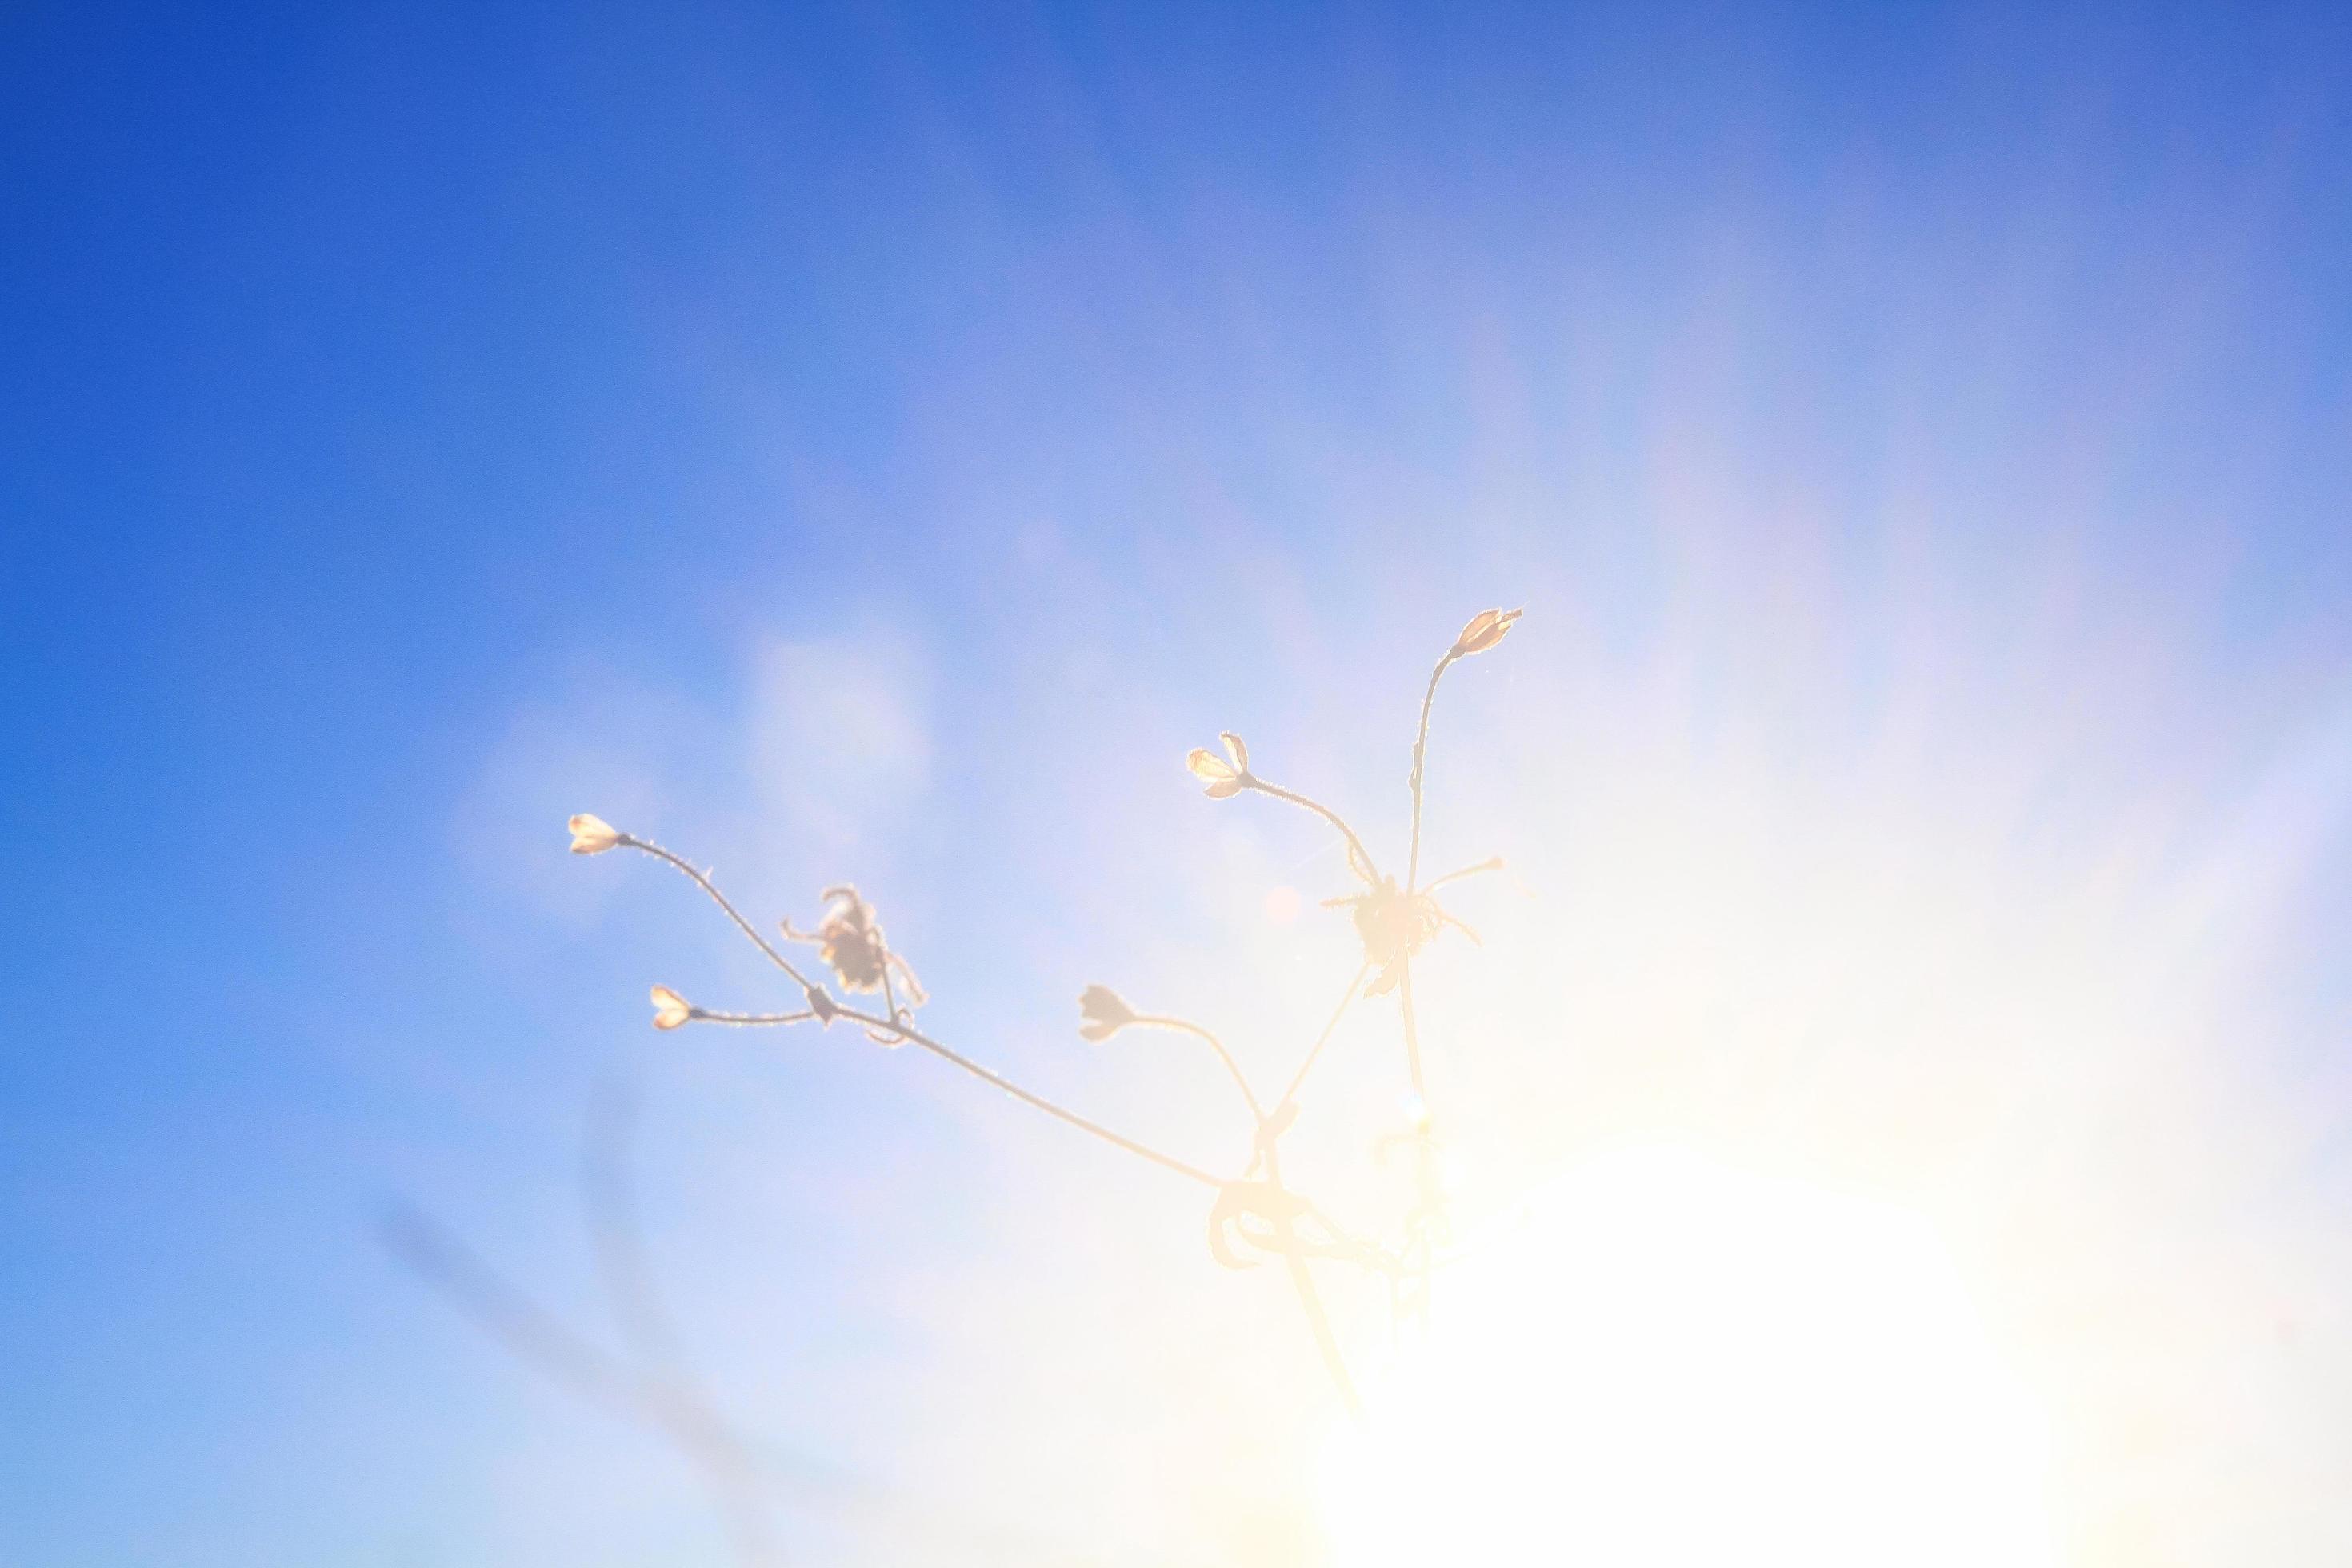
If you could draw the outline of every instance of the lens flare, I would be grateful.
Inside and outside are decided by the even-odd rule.
[[[1890,1205],[1727,1167],[1683,1150],[1653,1148],[1605,1156],[1552,1184],[1440,1277],[1430,1328],[1375,1394],[1366,1426],[1338,1439],[1325,1469],[1327,1524],[1337,1568],[1577,1563],[1601,1568],[2042,1568],[2057,1561],[2043,1493],[2048,1445],[2035,1404],[1989,1339],[1958,1271],[1926,1222]]]

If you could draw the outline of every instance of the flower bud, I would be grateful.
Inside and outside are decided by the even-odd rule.
[[[650,999],[655,1010],[654,1027],[662,1030],[675,1029],[688,1022],[694,1011],[690,1004],[668,987],[656,984],[650,989]]]
[[[1454,657],[1465,657],[1487,650],[1497,644],[1524,612],[1520,609],[1505,610],[1491,609],[1479,613],[1466,625],[1451,650]]]
[[[1108,1039],[1120,1029],[1137,1021],[1138,1016],[1126,1001],[1106,986],[1095,984],[1088,986],[1080,997],[1082,1023],[1079,1032],[1083,1038],[1097,1043]]]
[[[1212,798],[1220,799],[1228,798],[1239,793],[1243,786],[1241,772],[1226,761],[1204,748],[1195,748],[1186,756],[1188,769],[1206,784],[1206,794]]]
[[[624,837],[600,817],[588,814],[579,814],[570,817],[567,826],[572,835],[571,852],[583,855],[601,853],[617,845]]]

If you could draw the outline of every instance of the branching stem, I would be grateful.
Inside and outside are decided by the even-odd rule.
[[[1411,1087],[1420,1108],[1415,1135],[1420,1194],[1401,1254],[1351,1238],[1283,1184],[1278,1142],[1297,1114],[1297,1097],[1381,957],[1366,958],[1269,1113],[1230,1049],[1215,1033],[1186,1019],[1159,1015],[1108,1016],[1091,987],[1083,1001],[1088,1038],[1099,1038],[1126,1023],[1192,1035],[1211,1047],[1241,1095],[1254,1122],[1254,1157],[1244,1175],[1231,1182],[1066,1108],[930,1037],[913,1024],[924,999],[919,983],[894,952],[881,952],[881,1016],[842,1005],[829,988],[801,972],[737,910],[704,871],[649,840],[617,833],[611,840],[667,862],[701,889],[767,959],[803,989],[808,1006],[788,1013],[687,1012],[693,1020],[739,1027],[846,1020],[883,1044],[910,1043],[1056,1121],[1220,1194],[1211,1240],[1220,1261],[1234,1262],[1216,1226],[1234,1223],[1253,1246],[1280,1252],[1327,1370],[1352,1417],[1361,1418],[1362,1404],[1309,1267],[1314,1257],[1349,1261],[1388,1274],[1393,1310],[1414,1281],[1424,1317],[1436,1244],[1447,1234],[1444,1195],[1434,1159],[1411,963],[1412,947],[1446,923],[1476,934],[1437,906],[1427,891],[1503,864],[1491,858],[1419,884],[1427,746],[1434,697],[1444,674],[1457,659],[1492,646],[1518,612],[1486,611],[1433,666],[1421,704],[1412,756],[1410,833],[1403,888],[1384,878],[1359,834],[1329,806],[1250,773],[1245,748],[1232,735],[1224,737],[1234,767],[1192,761],[1216,799],[1247,789],[1294,805],[1323,819],[1345,839],[1350,868],[1371,890],[1334,903],[1354,904],[1369,954],[1391,948]],[[395,1226],[394,1246],[508,1341],[617,1404],[645,1407],[719,1469],[731,1459],[729,1432],[706,1419],[681,1379],[638,1379],[544,1322],[461,1250],[425,1225]],[[618,1230],[604,1239],[607,1272],[629,1289],[617,1289],[642,1349],[662,1338],[650,1296],[635,1295],[643,1266],[631,1237]],[[574,818],[575,851],[594,852],[604,823]],[[1391,899],[1406,923],[1402,935],[1384,935]],[[657,994],[659,1024],[670,1027],[675,998]],[[1253,1213],[1272,1229],[1254,1231],[1243,1216]]]
[[[1269,783],[1253,774],[1243,774],[1241,781],[1244,787],[1297,805],[1322,817],[1341,833],[1356,858],[1360,859],[1374,882],[1378,880],[1377,866],[1354,830],[1331,809],[1308,797]]]
[[[1433,669],[1420,710],[1410,779],[1412,805],[1408,863],[1404,891],[1409,899],[1416,889],[1424,791],[1424,767],[1427,739],[1434,694],[1442,677],[1460,655],[1450,648]]]
[[[1451,647],[1433,667],[1421,707],[1410,774],[1411,816],[1407,872],[1403,892],[1409,905],[1416,892],[1423,806],[1426,743],[1434,695],[1442,677],[1460,655]],[[1426,1108],[1427,1099],[1412,983],[1411,953],[1409,949],[1399,955],[1399,996],[1410,1079],[1413,1092]]]
[[[636,848],[676,868],[707,893],[747,937],[773,963],[805,990],[812,989],[811,982],[751,925],[701,870],[666,848],[633,835],[620,834],[617,840],[620,845]]]
[[[1267,1119],[1258,1100],[1235,1059],[1220,1037],[1205,1027],[1178,1017],[1154,1015],[1138,1015],[1134,1021],[1137,1026],[1164,1029],[1191,1035],[1207,1043],[1224,1067],[1244,1100],[1255,1123],[1262,1126]]]
[[[1351,1418],[1360,1420],[1363,1414],[1361,1402],[1310,1270],[1287,1205],[1276,1202],[1270,1217],[1291,1280],[1308,1321],[1310,1331],[1328,1372]],[[1283,1191],[1278,1152],[1273,1139],[1262,1143],[1268,1182],[1276,1191]]]
[[[922,1048],[1057,1120],[1203,1185],[1221,1190],[1225,1183],[1210,1173],[1118,1132],[1030,1090],[932,1038],[901,1020],[887,1020],[852,1008],[837,1007],[835,1016],[887,1032]]]
[[[1445,874],[1435,879],[1422,890],[1425,892],[1433,892],[1439,888],[1471,876],[1502,869],[1505,863],[1502,857],[1496,856]]]
[[[1374,966],[1368,960],[1351,979],[1340,1000],[1276,1103],[1277,1111],[1294,1100],[1345,1014],[1355,999],[1366,977]]]

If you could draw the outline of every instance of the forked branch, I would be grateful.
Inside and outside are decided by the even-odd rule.
[[[1419,876],[1428,735],[1436,689],[1451,666],[1498,644],[1522,612],[1489,610],[1474,618],[1434,665],[1422,700],[1412,757],[1410,828],[1403,884],[1383,874],[1360,836],[1330,806],[1255,773],[1246,744],[1232,731],[1222,734],[1223,756],[1203,747],[1190,752],[1186,764],[1215,800],[1254,792],[1289,804],[1320,817],[1339,833],[1361,890],[1325,901],[1349,910],[1365,949],[1364,962],[1271,1109],[1256,1094],[1233,1051],[1217,1033],[1181,1016],[1138,1012],[1107,986],[1090,986],[1081,997],[1081,1036],[1099,1042],[1129,1026],[1195,1037],[1212,1050],[1242,1098],[1251,1121],[1250,1162],[1240,1176],[1225,1179],[1055,1102],[944,1044],[917,1026],[913,1013],[927,998],[912,970],[889,946],[869,904],[846,884],[824,889],[828,910],[814,932],[781,925],[786,940],[812,944],[845,994],[878,994],[880,1014],[853,1006],[793,964],[745,918],[706,874],[672,852],[587,815],[572,818],[572,850],[584,855],[626,847],[662,859],[694,881],[772,963],[802,988],[805,1007],[779,1014],[698,1008],[665,986],[653,988],[656,1026],[667,1029],[696,1022],[753,1027],[847,1020],[884,1045],[911,1044],[1046,1115],[1218,1194],[1209,1230],[1219,1261],[1247,1267],[1231,1240],[1281,1257],[1331,1380],[1352,1414],[1361,1406],[1310,1268],[1311,1260],[1342,1261],[1388,1278],[1394,1298],[1410,1277],[1425,1291],[1434,1252],[1447,1230],[1433,1154],[1411,963],[1413,954],[1449,924],[1476,941],[1475,932],[1435,902],[1434,889],[1502,864],[1493,858],[1421,884]],[[1354,999],[1393,990],[1397,994],[1415,1119],[1413,1142],[1421,1162],[1419,1200],[1406,1220],[1405,1241],[1394,1251],[1349,1235],[1283,1183],[1280,1142],[1299,1116],[1299,1095]]]

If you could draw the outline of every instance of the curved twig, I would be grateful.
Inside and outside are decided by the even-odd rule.
[[[1338,1006],[1334,1010],[1276,1103],[1277,1108],[1292,1102],[1344,1016],[1355,999],[1365,977],[1375,966],[1368,960],[1349,982]]]
[[[1266,1114],[1235,1059],[1220,1037],[1202,1026],[1174,1016],[1138,1014],[1133,1020],[1133,1026],[1157,1028],[1191,1035],[1206,1042],[1223,1064],[1244,1098],[1255,1122],[1262,1127],[1266,1120]]]
[[[672,866],[698,885],[714,900],[744,934],[773,963],[805,990],[813,988],[811,982],[751,925],[713,883],[707,875],[676,854],[652,842],[624,832],[616,836],[616,846],[635,848]]]
[[[1238,781],[1243,787],[1296,805],[1322,817],[1341,833],[1352,853],[1370,873],[1369,879],[1376,883],[1379,876],[1376,864],[1354,830],[1331,809],[1307,796],[1269,783],[1251,773],[1242,773]]]
[[[1475,875],[1504,869],[1504,858],[1498,855],[1438,877],[1421,889],[1423,893],[1432,892],[1443,886]]]
[[[1290,1280],[1300,1301],[1322,1361],[1352,1420],[1362,1420],[1363,1406],[1318,1289],[1287,1205],[1276,1204],[1271,1219]],[[1283,1192],[1277,1148],[1270,1142],[1262,1147],[1270,1185]]]
[[[1055,1119],[1182,1176],[1213,1188],[1223,1188],[1223,1181],[1203,1170],[1122,1134],[1032,1091],[934,1039],[902,1021],[894,1023],[852,1008],[835,1006],[835,1016],[874,1028],[886,1029]]]

